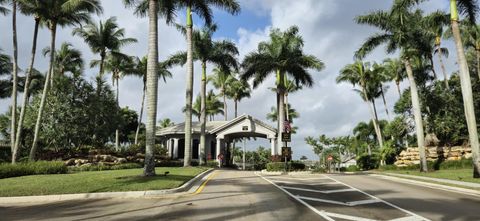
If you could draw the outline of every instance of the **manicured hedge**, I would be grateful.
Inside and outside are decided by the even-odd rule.
[[[12,177],[16,177],[29,175],[48,174],[63,174],[68,172],[67,166],[64,165],[64,162],[60,161],[39,161],[35,162],[25,162],[13,164],[7,163],[0,164],[0,179]]]
[[[455,169],[471,169],[473,164],[472,159],[460,159],[462,160],[444,161],[427,161],[427,165],[428,169],[432,171],[434,170]],[[420,166],[419,164],[415,164],[415,165],[406,166],[402,167],[398,167],[395,165],[389,165],[381,166],[380,165],[379,170],[385,171],[390,170],[420,170]]]
[[[306,167],[304,163],[299,161],[291,161],[287,163],[287,171],[294,171],[305,170]],[[285,162],[271,162],[273,163],[268,163],[266,166],[267,171],[285,171]]]
[[[113,166],[105,165],[92,165],[76,167],[72,166],[68,168],[70,172],[71,171],[74,172],[91,171],[95,171],[114,170],[133,169],[137,168],[141,168],[144,166],[143,165],[136,163],[124,163],[126,164],[111,165]]]

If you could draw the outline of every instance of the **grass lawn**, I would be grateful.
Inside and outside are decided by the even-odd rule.
[[[446,169],[442,170],[439,170],[426,173],[418,172],[420,171],[410,171],[392,170],[388,170],[383,172],[394,173],[413,175],[426,177],[439,178],[448,179],[452,180],[468,182],[476,183],[480,183],[480,179],[474,179],[473,176],[473,169]]]
[[[159,175],[152,177],[141,177],[143,169],[112,170],[107,171],[80,172],[71,174],[37,175],[0,179],[0,197],[15,196],[45,195],[60,194],[84,193],[105,192],[130,191],[160,190],[178,187],[207,169],[206,168],[196,167],[185,168],[165,167],[156,167],[156,174],[164,174],[165,170],[170,172],[167,176]]]

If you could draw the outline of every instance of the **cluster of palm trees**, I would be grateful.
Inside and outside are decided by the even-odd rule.
[[[342,69],[338,78],[337,82],[347,82],[360,87],[359,92],[364,100],[369,103],[372,114],[372,118],[379,145],[383,146],[383,140],[374,103],[379,94],[383,95],[385,91],[382,84],[389,81],[395,81],[399,93],[401,93],[399,84],[405,78],[409,80],[416,134],[421,160],[421,170],[427,172],[424,140],[425,136],[417,83],[422,74],[419,70],[431,73],[433,80],[437,79],[432,56],[437,55],[445,80],[445,90],[449,89],[448,78],[442,58],[448,57],[448,50],[442,47],[442,38],[448,38],[453,37],[456,47],[459,69],[465,114],[467,123],[470,143],[473,151],[474,177],[480,177],[479,146],[476,122],[474,111],[471,81],[464,48],[473,48],[476,52],[477,59],[480,59],[479,29],[475,22],[475,16],[479,9],[476,0],[450,0],[450,13],[439,11],[426,15],[416,7],[423,0],[395,0],[391,8],[385,11],[376,11],[365,15],[357,16],[355,20],[359,24],[366,24],[377,28],[381,31],[369,37],[355,53],[356,61]],[[371,64],[361,60],[376,48],[384,44],[388,54],[399,52],[399,59],[388,59],[382,64]],[[464,15],[465,19],[460,22],[460,15]]]

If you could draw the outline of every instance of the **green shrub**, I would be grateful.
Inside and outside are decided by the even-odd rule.
[[[356,172],[360,170],[357,165],[351,165],[347,167],[346,170],[348,172]]]
[[[283,162],[274,162],[270,163],[267,163],[266,167],[267,171],[271,172],[272,171],[284,171],[285,169],[285,163]]]
[[[206,166],[209,167],[214,168],[218,167],[218,162],[214,160],[209,160],[208,162],[207,160]]]
[[[38,161],[36,162],[30,162],[18,163],[13,165],[8,163],[0,164],[0,179],[5,178],[23,176],[29,175],[48,174],[63,174],[68,172],[67,168],[62,161]]]
[[[306,167],[304,163],[300,161],[290,161],[289,163],[288,161],[289,171],[294,171],[305,170]]]
[[[124,163],[126,164],[111,165],[113,166],[107,165],[85,165],[78,167],[73,166],[68,168],[70,172],[75,172],[92,171],[96,171],[113,170],[132,169],[138,168],[142,168],[144,166],[143,165],[135,163]]]
[[[448,161],[438,161],[440,160],[433,161],[429,161],[427,162],[427,166],[428,170],[432,171],[434,170],[455,169],[467,169],[472,168],[472,159],[460,159],[462,160]],[[420,164],[416,164],[414,165],[405,166],[401,167],[397,167],[396,165],[387,165],[381,166],[380,165],[379,170],[385,171],[394,170],[401,170],[399,171],[408,170],[420,170]]]
[[[368,170],[375,169],[379,167],[379,162],[380,162],[379,158],[377,154],[367,155],[369,154],[363,154],[358,157],[357,158],[357,165],[363,170]]]
[[[323,167],[318,166],[314,167],[311,171],[313,173],[325,173],[326,171],[327,170]]]

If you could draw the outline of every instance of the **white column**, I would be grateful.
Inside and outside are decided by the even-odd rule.
[[[217,156],[214,156],[217,162],[220,164],[220,160],[219,160],[218,156],[221,152],[221,139],[217,138],[216,143],[216,151],[215,155]]]
[[[276,155],[276,151],[275,138],[271,138],[273,139],[270,139],[271,147],[271,153],[272,157],[274,155]]]
[[[176,159],[178,158],[178,143],[179,139],[178,138],[174,138],[173,141],[173,158]]]
[[[171,139],[166,139],[166,144],[167,154],[168,158],[171,158],[172,156],[172,150],[171,143]]]

